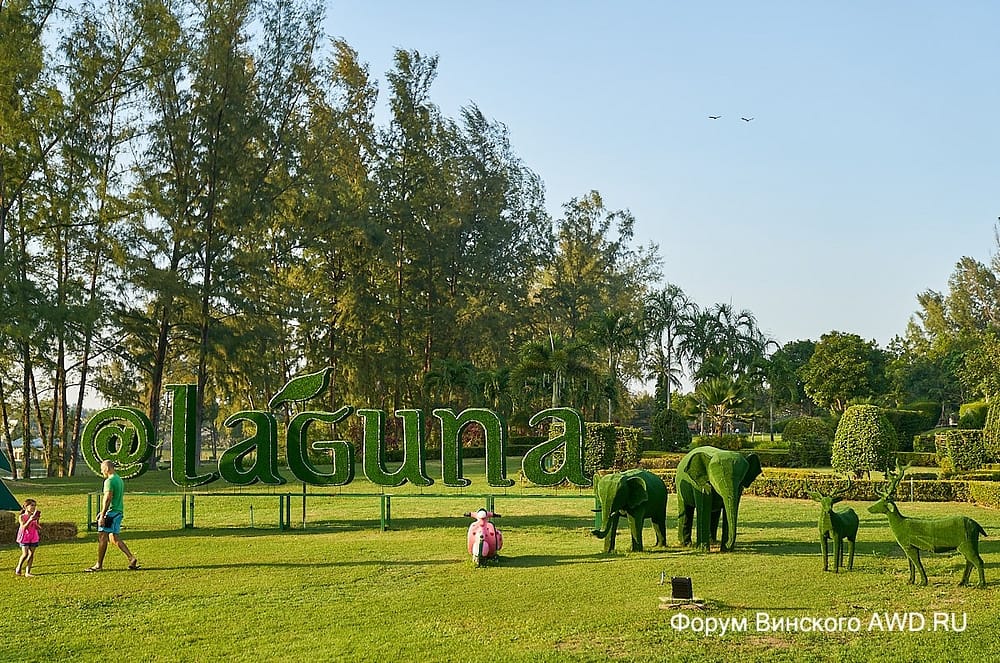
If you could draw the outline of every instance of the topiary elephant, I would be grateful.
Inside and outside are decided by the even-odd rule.
[[[642,531],[645,518],[652,521],[657,546],[666,546],[666,518],[667,488],[660,477],[646,470],[634,469],[623,472],[604,475],[598,478],[594,486],[595,494],[602,506],[602,527],[591,531],[593,535],[604,540],[604,553],[614,551],[617,526],[621,515],[627,515],[631,533],[633,552],[643,550]]]
[[[705,549],[717,541],[718,526],[721,513],[723,534],[719,551],[727,551],[733,548],[736,538],[739,506],[742,492],[761,472],[760,460],[755,454],[746,454],[706,446],[694,449],[685,456],[678,465],[676,476],[676,485],[678,504],[678,535],[682,545],[691,545],[692,519],[697,518],[696,546]]]

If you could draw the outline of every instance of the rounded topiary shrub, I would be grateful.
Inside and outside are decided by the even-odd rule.
[[[989,405],[985,400],[960,405],[959,412],[959,427],[963,429],[983,429],[988,411]]]
[[[651,420],[651,450],[672,451],[687,448],[691,441],[692,435],[687,423],[687,419],[679,412],[670,408],[665,408],[658,411]]]
[[[788,444],[789,463],[794,467],[825,467],[831,464],[832,445],[835,431],[832,425],[822,418],[804,416],[788,420],[782,434],[782,440]]]
[[[872,471],[883,471],[890,467],[890,462],[897,445],[896,433],[889,422],[878,407],[871,405],[856,405],[848,408],[841,418],[835,433],[831,462],[833,469],[842,473],[851,473],[857,477]]]

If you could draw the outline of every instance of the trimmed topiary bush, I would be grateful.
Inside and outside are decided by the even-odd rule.
[[[789,420],[786,424],[782,436],[783,441],[787,443],[789,462],[794,467],[824,467],[829,466],[831,462],[832,444],[835,432],[832,426],[822,418],[805,416]]]
[[[940,402],[934,401],[917,401],[904,404],[898,409],[904,410],[908,410],[921,412],[924,416],[924,423],[922,430],[929,430],[937,426],[941,416],[942,407]]]
[[[651,443],[650,450],[672,451],[687,448],[691,441],[692,436],[685,417],[679,412],[670,408],[664,408],[655,413],[651,421]]]
[[[831,460],[832,468],[841,473],[851,473],[857,477],[875,471],[882,471],[890,467],[890,461],[894,459],[893,453],[896,449],[897,441],[896,434],[891,424],[878,407],[871,405],[855,405],[849,407],[843,414],[836,430]]]
[[[983,429],[988,411],[988,404],[985,400],[962,404],[959,409],[959,427],[963,429]]]

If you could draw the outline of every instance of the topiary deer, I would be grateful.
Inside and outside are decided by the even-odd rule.
[[[843,499],[841,496],[850,490],[851,482],[849,478],[847,485],[829,495],[824,495],[818,492],[807,491],[808,495],[814,500],[820,503],[821,509],[818,525],[821,547],[823,554],[824,562],[823,571],[829,571],[828,560],[829,540],[833,539],[834,547],[834,572],[838,573],[843,564],[844,549],[843,540],[848,539],[849,557],[847,569],[852,570],[859,519],[855,511],[850,508],[840,511],[833,511],[833,505]]]
[[[877,502],[869,507],[868,512],[886,514],[894,536],[909,561],[909,584],[914,584],[916,568],[920,573],[920,585],[927,585],[927,576],[920,558],[920,550],[938,553],[957,550],[966,558],[966,566],[959,586],[967,585],[973,566],[979,571],[979,587],[986,587],[983,560],[979,552],[979,535],[986,536],[986,532],[978,522],[965,516],[952,516],[936,518],[907,518],[900,513],[894,501],[894,491],[910,465],[900,468],[897,461],[897,473],[887,472],[888,486]]]

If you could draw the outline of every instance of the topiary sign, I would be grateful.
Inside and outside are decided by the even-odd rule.
[[[288,472],[302,483],[321,486],[350,484],[355,475],[355,451],[351,442],[344,440],[318,440],[309,432],[313,423],[337,424],[355,414],[362,420],[362,469],[367,479],[378,486],[393,487],[408,483],[426,487],[435,481],[427,474],[424,414],[421,410],[403,409],[393,412],[402,422],[402,463],[391,471],[386,461],[386,413],[376,409],[356,409],[346,405],[334,411],[304,410],[290,418],[285,435]],[[185,384],[166,385],[173,406],[170,430],[171,480],[178,486],[195,487],[221,479],[236,485],[266,484],[278,486],[287,482],[279,465],[279,424],[274,412],[257,410],[235,412],[223,423],[246,436],[223,452],[214,471],[201,469],[196,418],[196,386]],[[141,410],[112,406],[91,416],[81,436],[84,460],[97,474],[102,460],[115,460],[124,479],[144,473],[156,442],[152,425]],[[446,486],[463,487],[471,482],[462,474],[462,431],[471,426],[481,427],[485,438],[487,482],[493,487],[510,487],[514,482],[506,476],[507,424],[499,414],[483,408],[470,408],[456,414],[449,408],[431,410],[440,427],[442,480]],[[535,414],[528,424],[535,425],[546,419],[554,419],[563,433],[528,450],[522,462],[522,474],[535,485],[550,486],[566,481],[581,486],[591,485],[583,466],[583,421],[579,412],[570,408],[551,408]],[[330,368],[292,378],[268,403],[271,409],[312,399],[328,390]],[[309,456],[318,451],[332,459],[332,471],[316,466]],[[556,450],[562,451],[563,462],[553,468],[546,467],[545,459]]]

